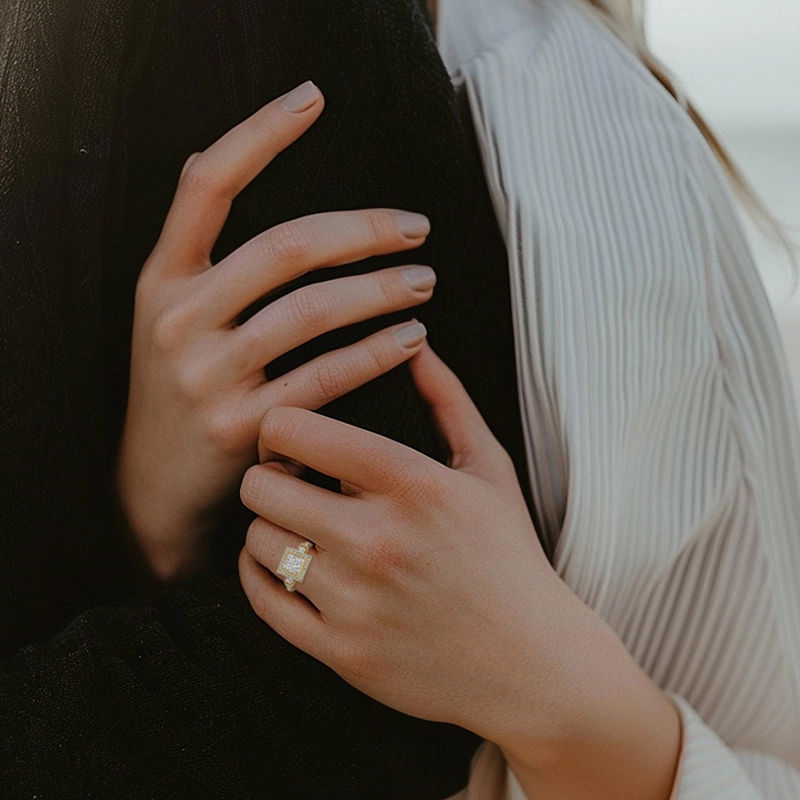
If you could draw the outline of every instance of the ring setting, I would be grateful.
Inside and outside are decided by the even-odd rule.
[[[281,561],[275,574],[285,577],[284,584],[287,590],[291,592],[295,591],[296,584],[302,582],[304,578],[313,555],[308,552],[312,545],[310,541],[304,541],[298,548],[288,547],[285,548]]]

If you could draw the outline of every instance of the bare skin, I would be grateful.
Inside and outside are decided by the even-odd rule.
[[[413,264],[314,284],[275,301],[241,325],[237,317],[254,301],[309,270],[355,262],[369,256],[414,249],[424,242],[430,227],[425,216],[387,208],[311,215],[267,230],[214,265],[209,257],[235,196],[280,152],[302,135],[322,113],[325,100],[311,82],[266,106],[187,162],[161,236],[143,269],[137,286],[129,399],[117,473],[118,492],[140,550],[157,578],[166,581],[195,574],[205,568],[207,535],[221,501],[235,492],[247,467],[256,462],[256,446],[261,417],[276,404],[315,409],[400,364],[417,352],[425,337],[424,327],[414,322],[393,326],[340,350],[327,353],[269,383],[264,377],[264,366],[304,342],[335,328],[426,302],[432,294],[436,276],[431,268]]]

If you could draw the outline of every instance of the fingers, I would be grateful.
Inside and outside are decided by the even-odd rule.
[[[268,408],[279,406],[290,406],[315,410],[384,374],[410,358],[418,351],[425,339],[426,333],[425,328],[421,323],[413,322],[390,327],[346,347],[326,353],[274,380],[259,391],[254,403],[254,412],[260,420]]]
[[[248,551],[261,565],[272,573],[278,580],[285,581],[287,569],[279,574],[279,570],[283,564],[286,548],[298,549],[307,540],[259,516],[250,526],[248,530],[245,545]],[[309,558],[302,579],[295,583],[295,590],[302,594],[318,607],[325,607],[326,600],[330,599],[333,592],[326,579],[330,577],[332,564],[328,564],[325,552],[312,547],[308,554]],[[292,572],[295,566],[290,560],[288,572]]]
[[[426,335],[425,327],[417,321],[389,327],[346,347],[328,352],[268,383],[255,391],[248,402],[246,416],[256,430],[267,410],[277,406],[290,406],[312,410],[318,409],[389,371],[406,361],[418,351]],[[267,452],[260,449],[263,461]]]
[[[404,251],[422,245],[430,229],[429,221],[423,215],[389,209],[370,209],[314,214],[278,225],[251,239],[219,263],[204,276],[205,284],[201,298],[202,306],[213,311],[212,326],[233,322],[244,309],[270,292],[313,269],[352,263],[373,256]]]
[[[323,662],[330,662],[332,655],[332,636],[316,609],[300,594],[287,592],[284,586],[264,569],[245,547],[241,552],[239,560],[239,574],[241,583],[247,597],[256,614],[283,638]]]
[[[276,407],[266,412],[262,421],[259,448],[276,453],[299,462],[347,484],[348,488],[381,494],[397,493],[409,496],[422,496],[436,490],[442,470],[447,469],[410,448],[379,435],[300,408]]]
[[[344,326],[415,306],[430,299],[436,279],[433,270],[428,267],[411,266],[384,270],[363,275],[328,281],[301,288],[267,306],[233,333],[235,351],[241,352],[241,359],[236,358],[243,374],[251,374],[289,351],[322,334]]]
[[[271,102],[224,135],[207,149],[190,157],[183,170],[173,203],[164,226],[158,247],[163,257],[159,260],[165,270],[186,270],[208,262],[212,248],[227,218],[233,198],[279,153],[300,137],[320,115],[324,105],[322,95],[313,83],[307,82],[286,95]]]
[[[459,379],[435,353],[426,342],[409,364],[413,379],[423,399],[429,407],[436,423],[451,451],[451,468],[464,469],[486,461],[487,454],[496,455],[502,449]]]
[[[318,545],[327,551],[342,538],[336,531],[338,523],[349,529],[354,527],[360,513],[358,502],[354,499],[305,482],[273,464],[268,463],[251,467],[245,474],[241,484],[240,497],[245,506],[266,520],[278,526]]]

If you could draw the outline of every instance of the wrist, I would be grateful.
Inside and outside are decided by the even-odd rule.
[[[193,577],[206,570],[209,559],[209,538],[212,525],[210,520],[199,520],[184,513],[167,497],[147,486],[137,484],[119,467],[117,475],[117,491],[120,508],[127,524],[135,557],[142,562],[153,578],[160,583],[169,583]]]
[[[137,551],[146,564],[149,571],[158,583],[166,584],[189,579],[200,575],[208,569],[210,551],[208,536],[196,536],[188,540],[166,541],[159,539],[150,539],[133,531],[133,537]]]
[[[550,723],[530,735],[519,733],[498,742],[511,768],[530,797],[546,797],[550,800],[603,800],[608,797],[617,800],[668,800],[671,795],[681,749],[681,721],[677,708],[636,663],[613,632],[602,623],[596,631],[590,631],[574,654],[570,664],[564,671],[567,681],[558,680],[558,691],[563,700]]]

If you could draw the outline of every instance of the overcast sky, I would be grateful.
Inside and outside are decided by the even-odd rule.
[[[758,124],[796,126],[800,136],[800,0],[646,0],[648,11],[648,33],[652,49],[677,74],[690,95],[713,124],[721,127]]]

